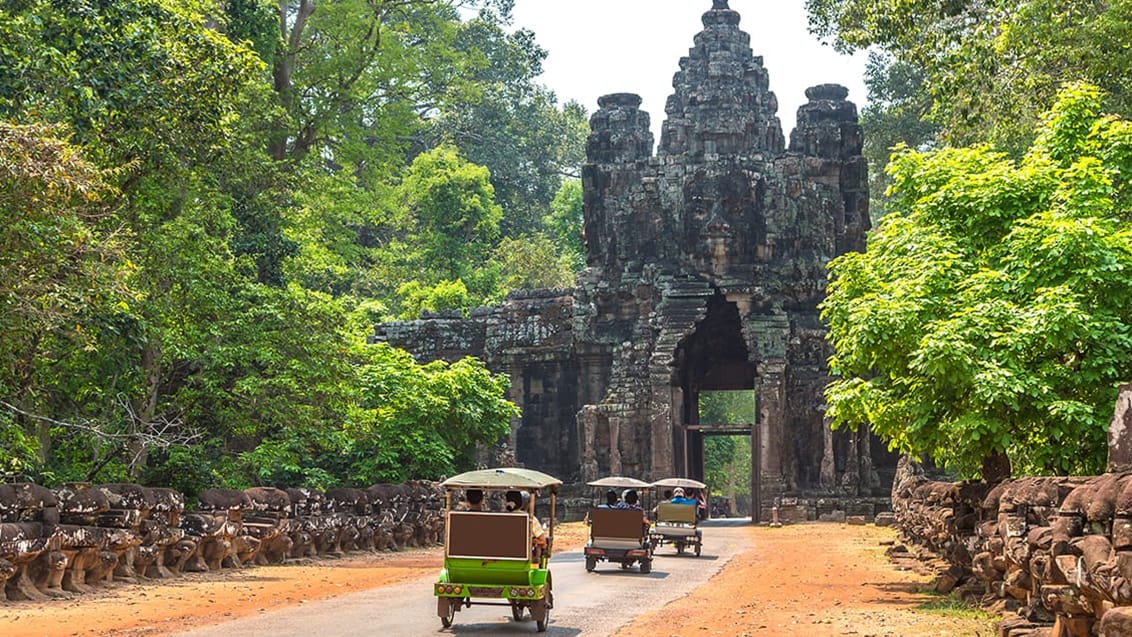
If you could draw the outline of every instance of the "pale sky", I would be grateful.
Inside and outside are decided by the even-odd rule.
[[[702,30],[701,15],[712,7],[712,0],[516,0],[514,11],[515,26],[534,30],[537,42],[548,52],[540,82],[555,92],[561,103],[574,98],[591,113],[597,109],[597,97],[616,92],[636,93],[643,98],[641,109],[649,112],[656,144],[667,98],[672,92],[672,79],[678,68],[679,59],[687,54],[695,34]],[[803,93],[808,86],[826,83],[838,83],[849,88],[849,99],[862,109],[867,95],[863,80],[866,55],[842,56],[808,33],[803,0],[730,0],[730,7],[741,15],[740,29],[750,34],[753,54],[763,56],[771,87],[779,102],[779,117],[788,140],[798,107],[807,101]]]

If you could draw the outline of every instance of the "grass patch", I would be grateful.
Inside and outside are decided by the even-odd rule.
[[[953,594],[944,594],[924,589],[923,594],[932,598],[917,605],[916,610],[923,612],[942,616],[983,621],[994,621],[998,618],[985,611],[978,605],[964,600]]]

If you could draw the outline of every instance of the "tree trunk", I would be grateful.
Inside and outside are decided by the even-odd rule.
[[[51,427],[49,423],[41,421],[37,421],[34,427],[37,441],[37,457],[40,463],[45,465],[49,462],[52,448]]]
[[[303,43],[303,36],[307,22],[315,10],[315,3],[311,0],[300,0],[296,7],[292,2],[281,1],[279,5],[279,19],[280,35],[285,44],[283,50],[277,53],[272,69],[273,86],[282,107],[290,113],[294,98],[292,77],[295,70],[296,57]],[[291,133],[282,126],[277,126],[272,132],[268,143],[270,156],[277,161],[286,160],[288,153],[288,143]]]
[[[736,474],[738,470],[738,464],[733,457],[729,464],[727,472],[728,480],[725,493],[725,497],[732,503],[736,502]],[[711,509],[711,504],[709,501],[709,512]]]
[[[131,479],[137,479],[148,458],[148,451],[138,435],[150,426],[155,416],[160,387],[162,354],[160,342],[151,339],[145,346],[142,352],[141,369],[144,382],[142,393],[135,402],[133,408],[133,420],[130,424],[131,437],[128,443],[128,474]]]

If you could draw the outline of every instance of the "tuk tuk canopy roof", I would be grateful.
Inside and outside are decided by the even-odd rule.
[[[650,484],[641,480],[629,477],[617,476],[610,476],[586,483],[588,486],[599,487],[624,488],[648,488]]]
[[[551,487],[555,489],[562,484],[557,478],[541,472],[529,469],[509,467],[485,469],[466,472],[450,478],[440,484],[447,488],[513,489],[518,490],[539,489]]]
[[[672,477],[674,478],[667,478],[653,482],[650,486],[657,487],[674,487],[689,488],[704,489],[708,486],[706,484],[692,479],[686,478]]]

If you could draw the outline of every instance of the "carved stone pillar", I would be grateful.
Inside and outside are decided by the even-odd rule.
[[[758,365],[756,390],[758,394],[759,416],[757,425],[760,429],[761,448],[752,450],[752,454],[758,453],[760,473],[762,477],[761,484],[764,494],[779,495],[783,481],[783,474],[786,434],[785,430],[786,412],[785,364],[781,362],[763,362]]]
[[[614,417],[609,419],[610,453],[610,471],[611,475],[621,475],[622,471],[622,464],[620,444],[621,417]]]
[[[820,486],[823,488],[833,488],[836,484],[835,460],[834,455],[832,421],[827,417],[823,417],[823,452],[820,470]]]
[[[1108,429],[1108,451],[1107,472],[1119,472],[1132,470],[1132,383],[1120,386],[1114,410],[1114,414]]]
[[[673,435],[675,423],[679,422],[683,407],[683,392],[681,388],[668,385],[657,385],[654,380],[653,399],[650,404],[650,416],[651,462],[648,476],[641,476],[641,479],[660,479],[675,475]]]
[[[585,405],[577,414],[577,420],[579,432],[579,443],[581,447],[581,463],[580,472],[583,483],[600,478],[599,473],[594,440],[595,442],[599,412],[595,405]]]
[[[848,439],[848,444],[846,462],[846,469],[840,483],[844,486],[852,488],[855,494],[859,492],[860,478],[860,467],[858,437],[858,432],[850,432]]]

